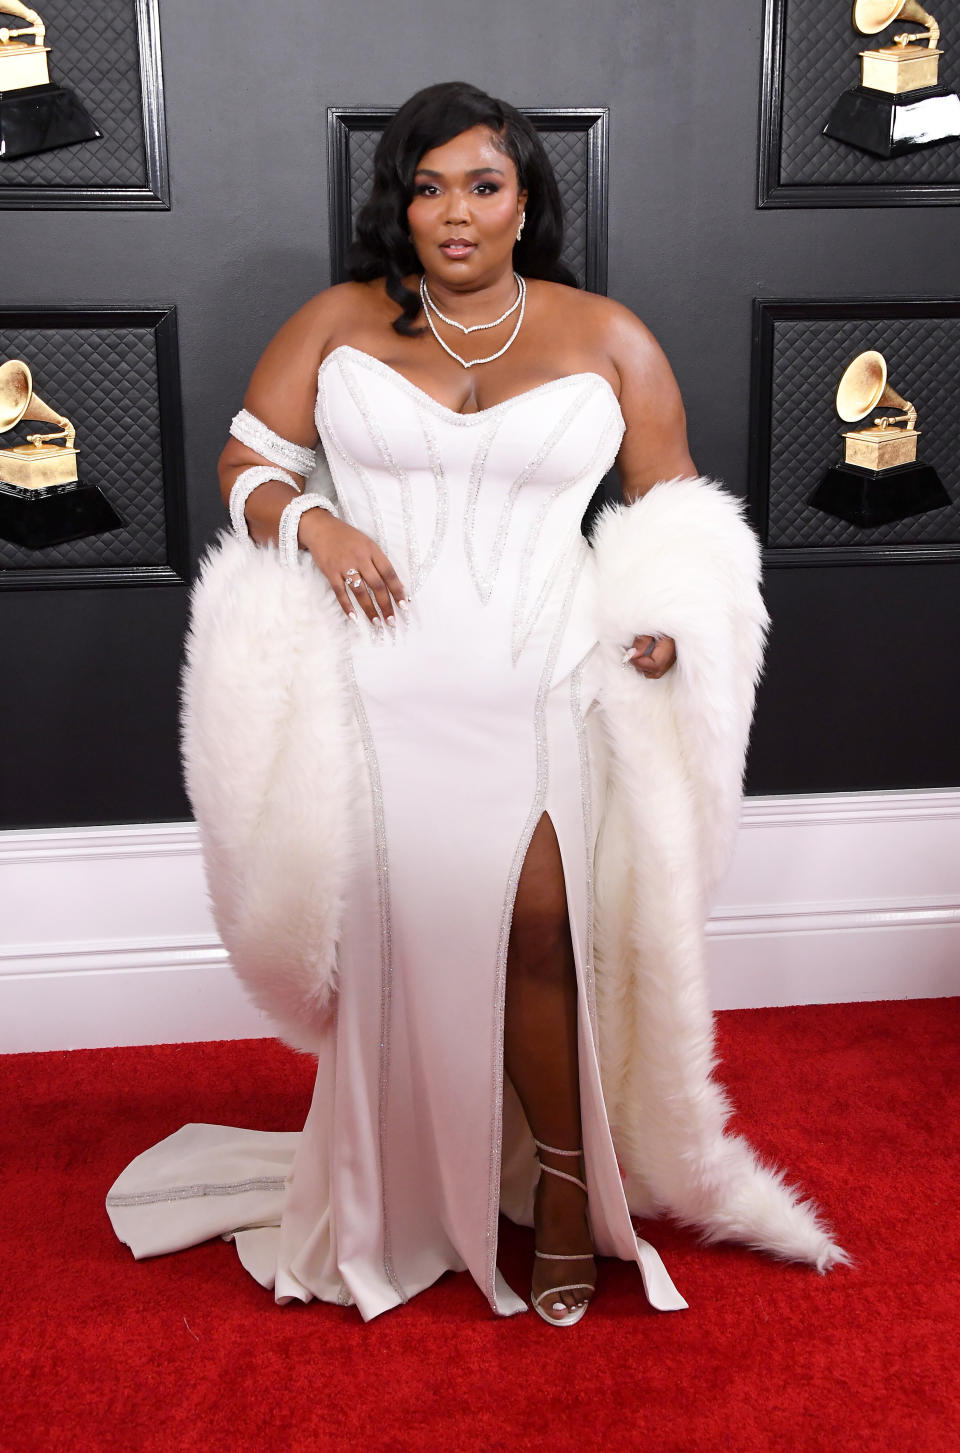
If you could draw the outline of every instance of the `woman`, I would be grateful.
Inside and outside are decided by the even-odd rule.
[[[649,330],[622,305],[578,290],[559,258],[563,227],[556,185],[536,132],[513,108],[459,82],[422,91],[397,112],[377,148],[373,194],[359,217],[349,282],[315,296],[279,331],[258,364],[219,467],[238,537],[209,560],[195,601],[187,682],[184,749],[220,930],[239,971],[291,1040],[318,1053],[317,1093],[288,1178],[290,1138],[172,1139],[127,1170],[107,1202],[119,1232],[139,1256],[215,1232],[235,1233],[244,1263],[282,1299],[313,1296],[355,1304],[366,1319],[406,1299],[449,1269],[469,1269],[497,1313],[526,1308],[496,1269],[498,1211],[535,1227],[531,1306],[553,1326],[575,1325],[596,1286],[595,1252],[637,1261],[650,1303],[664,1310],[685,1307],[653,1247],[635,1235],[630,1212],[668,1208],[706,1228],[826,1265],[842,1257],[814,1216],[723,1129],[723,1095],[709,1080],[709,1030],[699,968],[665,992],[697,1004],[662,1016],[668,1047],[643,1041],[659,1011],[629,987],[638,934],[605,928],[600,896],[635,901],[640,888],[623,877],[645,861],[649,885],[679,864],[602,810],[619,759],[643,752],[614,670],[657,692],[684,669],[698,687],[698,647],[680,658],[665,617],[624,631],[618,620],[636,592],[617,511],[601,522],[594,561],[579,524],[598,484],[615,460],[626,504],[668,491],[666,527],[650,512],[649,541],[665,546],[677,500],[696,557],[698,530],[719,559],[693,571],[686,592],[700,618],[728,614],[742,645],[725,656],[741,698],[714,711],[715,757],[726,729],[741,760],[698,812],[720,814],[736,794],[764,623],[753,541],[732,503],[696,477],[675,378]],[[716,863],[707,863],[698,885],[655,889],[687,914],[671,927],[652,910],[639,932],[682,941]],[[638,1153],[637,1120],[677,1116],[665,1058],[687,1083],[687,1126],[664,1122],[669,1145]],[[318,433],[336,491],[303,491]],[[602,825],[612,866],[594,884],[594,857]],[[698,744],[680,764],[681,794],[691,797]],[[678,715],[660,733],[681,741],[690,724]],[[677,792],[669,772],[641,796]],[[248,1173],[258,1153],[280,1157],[260,1175]],[[604,986],[594,975],[595,948],[610,967]],[[701,709],[711,707],[709,674],[700,671]],[[211,1222],[191,1204],[195,1198],[221,1207]],[[675,693],[651,709],[676,713]],[[175,1204],[187,1229],[172,1231]]]

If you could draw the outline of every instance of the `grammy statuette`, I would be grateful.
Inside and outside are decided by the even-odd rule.
[[[47,58],[51,49],[44,44],[46,28],[40,14],[18,0],[0,0],[0,15],[18,17],[28,23],[16,28],[0,26],[0,161],[7,161],[82,142],[98,139],[103,135],[74,93],[50,80]]]
[[[902,413],[876,416],[868,427],[844,432],[845,460],[829,469],[808,502],[817,509],[858,526],[867,527],[891,523],[949,505],[950,499],[934,468],[917,462],[917,412],[913,404],[902,398],[887,382],[887,365],[881,352],[867,349],[854,358],[842,375],[836,393],[836,411],[845,422],[858,422],[877,408],[900,408]]]
[[[0,435],[28,418],[58,425],[56,432],[29,434],[26,443],[0,449],[0,538],[33,550],[117,529],[125,523],[96,485],[78,481],[74,425],[35,394],[29,365],[19,360],[10,360],[0,365]]]
[[[894,34],[892,44],[860,52],[860,84],[840,95],[823,130],[825,135],[886,159],[901,155],[921,147],[960,137],[960,97],[939,83],[940,29],[936,20],[914,0],[854,0],[852,21],[855,29],[864,35],[876,35],[898,20],[923,26],[923,32],[907,31]]]

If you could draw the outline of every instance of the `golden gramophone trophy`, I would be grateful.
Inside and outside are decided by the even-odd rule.
[[[50,80],[47,58],[51,50],[45,43],[45,25],[39,13],[17,0],[0,0],[0,16],[14,16],[28,23],[19,27],[0,26],[0,161],[10,160],[65,146],[100,138],[102,134],[74,93]]]
[[[0,435],[28,418],[58,425],[56,432],[28,435],[26,443],[0,449],[0,538],[28,548],[35,549],[116,529],[125,523],[96,485],[78,481],[75,427],[34,393],[31,372],[27,364],[17,359],[0,364]]]
[[[886,524],[931,511],[951,502],[934,468],[917,462],[917,410],[887,383],[887,364],[879,351],[869,349],[856,356],[843,373],[836,392],[836,411],[845,422],[858,422],[878,408],[900,408],[902,413],[876,416],[867,427],[844,432],[845,461],[829,469],[808,503],[826,513],[863,528]]]
[[[877,35],[897,20],[922,25],[924,31],[896,33],[892,44],[860,52],[861,84],[843,93],[835,105],[822,134],[886,159],[918,148],[960,136],[960,97],[939,83],[939,27],[935,19],[914,0],[854,0],[852,22],[860,34]]]

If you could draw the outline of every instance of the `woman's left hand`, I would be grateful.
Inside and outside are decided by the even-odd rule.
[[[645,635],[635,637],[633,643],[624,654],[623,662],[650,679],[659,679],[675,664],[677,657],[675,639],[665,635],[657,637]]]

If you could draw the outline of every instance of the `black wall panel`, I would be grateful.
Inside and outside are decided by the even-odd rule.
[[[291,0],[272,12],[231,0],[163,0],[161,22],[171,190],[171,211],[4,211],[0,222],[6,259],[0,305],[177,305],[191,558],[224,520],[213,466],[257,355],[284,318],[329,279],[326,150],[327,106],[394,106],[422,84],[463,76],[528,107],[610,107],[609,291],[643,316],[668,352],[686,399],[693,457],[699,468],[745,494],[749,450],[752,299],[955,295],[960,215],[955,207],[756,209],[763,5],[722,0],[674,15],[646,12],[632,0],[535,0],[468,5],[461,0],[356,0],[348,7]],[[757,793],[948,785],[958,781],[955,668],[960,577],[956,563],[796,568],[769,572],[768,597],[774,619],[769,670],[762,691],[747,787]],[[188,815],[177,762],[176,697],[186,586],[0,592],[2,820],[5,827],[183,818]]]

